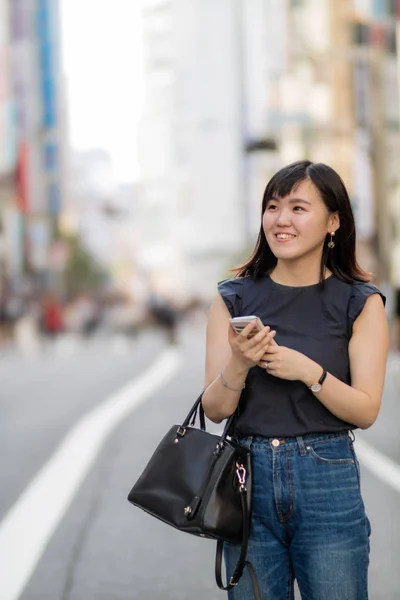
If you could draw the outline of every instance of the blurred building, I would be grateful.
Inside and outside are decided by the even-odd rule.
[[[281,81],[288,67],[287,49],[288,45],[287,10],[286,3],[279,0],[253,0],[249,2],[233,2],[236,18],[236,26],[238,37],[237,68],[240,74],[240,86],[239,91],[242,109],[242,124],[244,188],[242,192],[244,197],[246,216],[245,227],[246,231],[247,251],[253,246],[260,227],[260,213],[261,201],[266,183],[281,166],[281,129],[286,117],[282,111],[280,91]]]
[[[109,220],[106,208],[113,205],[116,192],[116,185],[114,181],[111,158],[106,151],[99,149],[94,149],[87,151],[71,151],[69,155],[69,170],[70,180],[68,184],[68,194],[66,199],[65,208],[62,219],[62,230],[66,235],[75,234],[79,236],[85,246],[100,263],[108,265],[112,260],[111,241],[109,233]]]
[[[59,8],[57,0],[9,0],[11,22],[12,68],[13,92],[16,105],[18,166],[17,171],[17,191],[21,225],[20,230],[22,257],[15,269],[18,274],[28,275],[41,285],[52,285],[53,258],[57,245],[58,223],[62,202],[62,181],[64,137],[64,111],[61,73]]]
[[[343,15],[343,6],[349,2],[322,0],[305,0],[297,2],[292,0],[288,5],[287,16],[287,36],[290,41],[287,46],[288,65],[282,79],[280,93],[282,122],[281,133],[281,156],[283,164],[302,157],[328,162],[343,172],[345,166],[344,179],[348,181],[348,160],[353,146],[349,142],[352,133],[351,112],[351,84],[350,67],[347,60],[338,60],[338,48],[343,55],[346,51],[348,30]],[[340,144],[346,154],[336,152]],[[335,164],[339,159],[342,165]]]
[[[398,286],[391,274],[399,271],[398,258],[397,248],[400,240],[399,208],[400,204],[400,175],[398,167],[398,155],[400,147],[400,98],[399,94],[400,76],[400,30],[399,26],[400,4],[394,0],[367,3],[356,0],[353,27],[353,43],[357,53],[357,60],[355,66],[355,79],[358,90],[356,98],[358,129],[362,129],[368,137],[372,172],[374,205],[373,216],[374,223],[373,248],[378,256],[377,272],[382,281],[386,281]]]
[[[261,194],[270,176],[282,165],[303,158],[332,165],[342,176],[349,190],[356,220],[361,263],[381,279],[388,278],[394,240],[400,230],[399,216],[400,188],[397,161],[399,142],[399,56],[396,29],[399,36],[398,2],[357,0],[245,0],[213,2],[206,0],[144,0],[142,13],[144,34],[146,87],[144,116],[139,137],[140,191],[138,200],[143,206],[143,216],[152,226],[141,231],[142,253],[148,268],[160,266],[169,257],[184,257],[179,264],[201,282],[202,267],[212,282],[220,273],[220,269],[252,244],[259,227]]]
[[[98,264],[104,266],[112,277],[125,270],[125,265],[134,260],[136,231],[138,227],[138,219],[134,218],[139,209],[136,186],[120,186],[115,182],[112,161],[108,153],[100,148],[81,152],[75,151],[70,153],[69,166],[70,180],[68,184],[68,193],[62,218],[62,230],[65,235],[78,235],[82,243]]]
[[[63,212],[61,218],[61,231],[65,237],[77,237],[83,248],[89,253],[93,260],[108,276],[107,284],[111,285],[116,291],[130,295],[135,294],[136,282],[141,276],[137,258],[141,255],[140,241],[141,232],[146,226],[147,213],[143,214],[144,205],[139,199],[137,184],[118,184],[115,180],[112,160],[107,151],[100,149],[94,149],[85,151],[73,151],[69,153],[68,166],[69,178]]]
[[[399,202],[397,157],[399,145],[398,54],[396,50],[396,24],[399,9],[398,2],[357,0],[292,0],[288,6],[288,22],[290,37],[288,73],[284,77],[283,99],[296,105],[289,110],[293,115],[297,109],[299,118],[287,121],[282,130],[281,146],[284,162],[303,156],[332,165],[342,176],[349,190],[356,220],[360,259],[364,267],[374,272],[379,279],[387,281],[394,239],[390,206]]]
[[[0,306],[4,300],[9,287],[10,276],[12,275],[15,263],[18,259],[18,224],[15,187],[16,145],[15,110],[11,78],[11,45],[9,21],[10,19],[9,0],[0,0]]]
[[[243,154],[243,111],[241,91],[242,81],[239,70],[241,34],[238,30],[238,19],[229,0],[222,0],[216,3],[211,0],[145,0],[142,12],[145,66],[145,100],[144,115],[140,125],[138,159],[140,167],[140,198],[151,226],[141,232],[142,257],[147,270],[172,268],[189,286],[201,288],[203,272],[218,272],[229,257],[244,245],[247,214],[244,191]]]

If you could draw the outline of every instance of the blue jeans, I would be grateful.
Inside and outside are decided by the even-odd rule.
[[[256,571],[260,584],[263,600],[294,600],[294,579],[296,579],[303,600],[368,600],[367,575],[369,560],[369,542],[370,528],[360,491],[359,467],[351,439],[347,433],[313,434],[300,437],[279,439],[256,437],[243,438],[240,443],[251,449],[253,466],[253,496],[252,519],[248,556]],[[238,585],[228,593],[229,600],[250,600],[254,597],[249,576],[246,569]],[[229,577],[239,556],[239,547],[225,544],[225,558]]]

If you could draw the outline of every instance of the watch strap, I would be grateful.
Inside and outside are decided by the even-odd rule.
[[[321,376],[318,381],[310,386],[309,387],[310,390],[314,392],[319,392],[321,389],[321,387],[326,378],[327,374],[327,372],[324,368]]]
[[[324,368],[323,371],[323,372],[319,380],[318,381],[318,382],[321,386],[325,380],[327,376],[327,372]]]

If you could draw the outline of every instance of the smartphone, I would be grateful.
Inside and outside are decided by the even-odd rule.
[[[249,337],[253,337],[255,335],[264,328],[264,326],[260,318],[254,315],[247,316],[241,316],[232,318],[231,325],[235,332],[239,334],[251,321],[256,321],[257,327],[253,329],[249,335]]]

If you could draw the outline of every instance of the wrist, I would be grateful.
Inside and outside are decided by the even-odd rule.
[[[309,359],[309,364],[308,364],[303,377],[302,380],[307,386],[308,388],[317,382],[321,376],[323,372],[323,367],[317,363]]]
[[[224,368],[224,372],[226,368],[227,369],[233,372],[237,375],[246,378],[250,367],[238,359],[233,355],[232,355]]]

